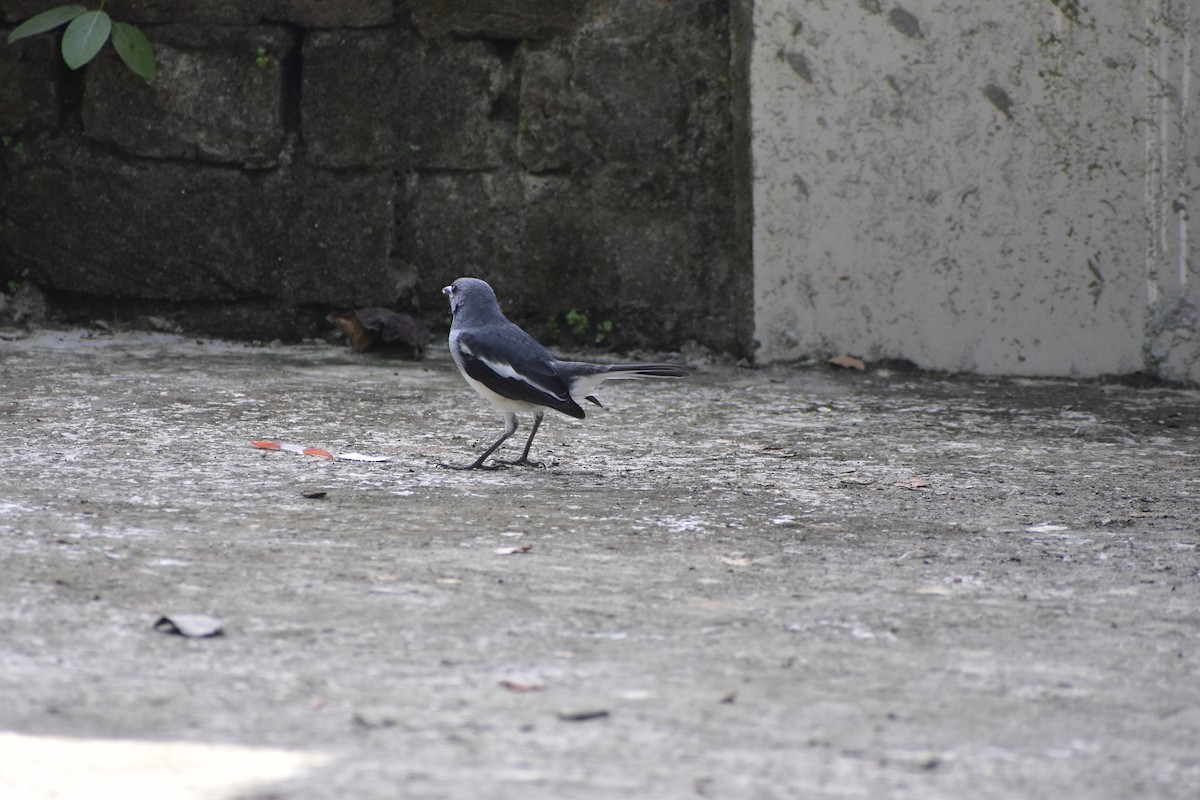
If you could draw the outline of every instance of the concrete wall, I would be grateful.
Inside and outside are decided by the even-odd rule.
[[[295,337],[319,332],[329,306],[393,305],[445,322],[439,287],[460,273],[478,273],[496,283],[513,316],[544,337],[573,309],[618,326],[618,345],[676,346],[690,339],[767,361],[839,354],[907,358],[924,367],[994,373],[1083,376],[1143,371],[1200,382],[1200,241],[1187,226],[1200,178],[1200,9],[1194,1],[954,0],[620,0],[351,0],[338,4],[307,0],[139,0],[110,8],[145,29],[159,53],[160,79],[148,88],[107,54],[76,74],[64,69],[51,36],[0,47],[0,280],[35,283],[59,306],[77,305],[82,319],[154,313],[190,329],[230,336]],[[59,0],[0,0],[0,35],[19,21]]]
[[[1200,381],[1200,239],[1188,229],[1188,206],[1200,202],[1200,8],[1187,0],[1100,3],[1071,0],[996,0],[986,3],[933,0],[819,2],[762,0],[754,3],[750,60],[755,332],[761,361],[843,353],[912,359],[922,367],[990,373],[1087,376],[1147,370],[1177,380]]]

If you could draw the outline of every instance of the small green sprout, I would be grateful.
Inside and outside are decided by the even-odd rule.
[[[588,318],[585,314],[574,309],[570,309],[565,315],[567,324],[572,334],[577,337],[582,337],[587,334],[588,324]]]

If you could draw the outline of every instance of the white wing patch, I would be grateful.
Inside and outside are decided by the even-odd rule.
[[[474,390],[494,405],[503,410],[518,412],[532,411],[538,408],[536,404],[503,396],[468,374],[462,359],[467,358],[473,359],[498,377],[518,380],[535,389],[538,393],[561,402],[567,399],[535,383],[526,376],[519,374],[508,362],[499,362],[480,357],[470,348],[458,332],[451,332],[451,354],[463,377]]]
[[[544,386],[539,384],[527,376],[519,372],[506,362],[497,362],[481,357],[475,358],[500,377],[517,380],[531,387],[541,394],[554,399],[558,402],[567,402],[570,398],[551,391]]]

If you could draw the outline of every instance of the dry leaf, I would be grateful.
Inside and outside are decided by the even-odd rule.
[[[866,369],[866,363],[861,359],[848,355],[840,355],[827,359],[827,363],[835,366],[862,371]]]
[[[531,552],[533,548],[533,545],[499,547],[492,550],[495,554],[504,556],[518,554],[526,554]]]
[[[922,478],[912,477],[907,480],[907,481],[895,483],[894,486],[898,488],[902,488],[910,490],[917,490],[930,487],[930,483]]]
[[[336,311],[327,315],[326,320],[333,324],[349,337],[353,349],[357,352],[363,352],[372,346],[378,338],[378,333],[367,330],[359,321],[353,311]]]
[[[847,486],[869,486],[875,483],[875,479],[867,477],[843,477],[839,479],[840,484]]]
[[[351,719],[356,726],[366,730],[375,730],[391,728],[399,724],[394,718],[388,717],[370,718],[360,713],[355,713]]]
[[[200,614],[175,614],[162,616],[154,623],[153,628],[158,631],[183,636],[189,638],[206,638],[223,635],[222,622],[211,616]]]
[[[565,721],[586,721],[608,717],[610,712],[606,709],[582,709],[584,710],[562,711],[558,713],[559,719]]]
[[[1024,530],[1028,532],[1039,533],[1049,533],[1068,530],[1067,526],[1052,524],[1047,522],[1037,525],[1028,527]]]
[[[532,682],[528,683],[506,680],[500,680],[499,685],[503,688],[516,693],[525,693],[541,691],[546,688],[545,684]]]
[[[421,358],[428,334],[424,326],[410,315],[383,308],[374,307],[348,311],[338,311],[328,314],[326,319],[340,329],[349,337],[356,352],[363,352],[382,342],[393,348],[411,352],[414,360]]]

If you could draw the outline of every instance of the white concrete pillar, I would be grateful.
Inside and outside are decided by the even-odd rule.
[[[1200,239],[1187,223],[1189,205],[1200,206],[1200,6],[1188,0],[1088,3],[1071,0],[901,0],[755,0],[750,61],[755,330],[760,362],[841,353],[911,359],[923,367],[997,374],[1085,376],[1151,370],[1173,379],[1200,380]]]

